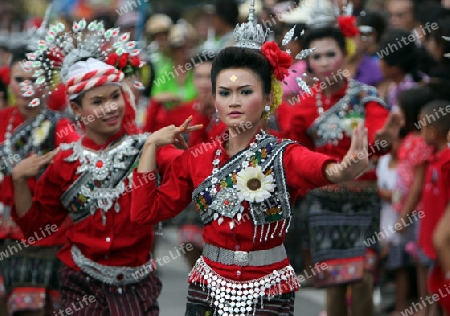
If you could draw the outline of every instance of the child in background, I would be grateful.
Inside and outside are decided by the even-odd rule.
[[[424,216],[421,222],[419,233],[419,246],[429,258],[438,263],[434,268],[429,281],[430,291],[440,297],[439,301],[448,314],[450,311],[450,302],[446,298],[450,289],[446,286],[450,285],[450,269],[448,239],[448,232],[449,212],[445,213],[445,209],[449,210],[450,196],[450,150],[447,143],[450,132],[450,114],[443,112],[449,108],[448,101],[440,100],[436,100],[427,105],[421,112],[420,122],[424,123],[421,132],[426,143],[433,147],[435,151],[426,172],[425,184],[422,196]]]
[[[411,258],[405,251],[406,244],[411,237],[405,234],[401,234],[397,233],[392,229],[398,221],[399,215],[393,208],[393,203],[395,203],[397,198],[395,191],[397,179],[398,151],[400,145],[404,137],[400,135],[399,139],[393,143],[390,154],[382,156],[379,160],[377,167],[378,189],[382,203],[380,225],[380,230],[383,234],[383,238],[381,241],[381,259],[386,259],[384,266],[386,270],[395,272],[396,290],[395,310],[398,311],[404,310],[407,305],[407,296],[409,287],[408,276],[408,267],[412,266],[413,262]]]
[[[402,237],[405,244],[411,241],[419,223],[415,222],[406,226],[405,223],[410,223],[410,216],[417,210],[421,210],[420,200],[424,182],[426,165],[433,152],[433,148],[425,143],[424,139],[420,136],[420,127],[417,123],[419,119],[419,115],[421,110],[428,102],[432,101],[432,95],[430,91],[427,87],[419,87],[401,92],[398,97],[398,101],[404,121],[403,132],[406,136],[400,145],[398,152],[397,180],[395,192],[396,198],[393,204],[394,209],[398,212],[398,222],[401,228],[398,232],[407,233],[409,234]],[[426,293],[426,270],[430,263],[425,256],[419,255],[419,259],[417,263],[418,283],[419,296],[425,297]],[[397,293],[397,297],[403,296],[403,298],[396,307],[396,311],[399,312],[407,308],[407,287],[402,286],[396,290],[404,289],[405,293]],[[393,248],[390,255],[399,259],[407,257],[406,248]],[[397,276],[404,281],[396,280],[397,284],[407,284],[408,278],[405,270],[401,276]],[[404,262],[398,262],[400,266],[407,267]],[[396,254],[395,251],[401,252]]]

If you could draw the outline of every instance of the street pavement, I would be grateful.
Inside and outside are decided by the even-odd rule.
[[[187,294],[187,277],[189,270],[184,258],[180,255],[182,251],[178,250],[177,229],[171,228],[164,228],[164,233],[163,237],[157,237],[157,247],[155,252],[157,261],[158,270],[157,274],[163,284],[162,292],[159,298],[160,312],[160,316],[183,316],[185,311],[186,298]],[[320,312],[324,310],[325,298],[324,291],[311,288],[305,288],[297,292],[295,304],[295,315],[308,316],[319,316]]]

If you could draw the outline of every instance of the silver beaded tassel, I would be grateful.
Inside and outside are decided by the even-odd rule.
[[[293,267],[289,266],[279,270],[275,270],[271,273],[260,278],[247,281],[235,281],[225,278],[214,272],[212,268],[207,265],[201,256],[189,276],[190,279],[194,278],[201,285],[203,290],[206,291],[211,304],[215,308],[214,315],[231,316],[254,315],[256,311],[256,305],[260,302],[263,309],[263,300],[265,296],[270,300],[275,296],[280,294],[285,290],[292,291],[299,286]],[[288,284],[289,289],[283,289],[281,283]]]

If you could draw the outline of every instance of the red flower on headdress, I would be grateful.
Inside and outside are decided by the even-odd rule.
[[[64,58],[64,56],[62,50],[58,47],[54,47],[56,48],[52,48],[49,52],[49,56],[48,54],[49,60],[53,62],[53,66],[55,67],[59,67],[62,65]]]
[[[3,66],[1,67],[0,68],[0,81],[2,81],[5,85],[9,85],[10,79],[10,70],[9,66]]]
[[[119,56],[115,53],[113,53],[109,55],[106,61],[106,64],[113,66],[115,66],[119,59]]]
[[[130,58],[130,65],[133,67],[139,67],[139,66],[141,62],[139,57],[135,56],[134,56]]]
[[[119,57],[118,64],[118,68],[121,69],[125,68],[127,66],[129,54],[128,53],[124,53]]]
[[[262,45],[261,50],[262,54],[267,58],[273,70],[275,78],[280,81],[282,81],[288,73],[288,70],[291,65],[292,61],[292,57],[288,53],[281,51],[276,42],[266,42]]]
[[[356,18],[353,16],[339,16],[338,21],[339,29],[341,30],[345,37],[353,37],[360,34],[360,32],[356,24]]]
[[[47,105],[51,110],[58,111],[63,111],[68,104],[69,102],[66,87],[64,83],[60,83],[52,92],[47,101]]]

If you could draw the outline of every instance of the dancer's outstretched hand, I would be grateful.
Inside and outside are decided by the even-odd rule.
[[[174,125],[167,126],[153,133],[148,137],[146,141],[146,145],[154,144],[157,147],[169,144],[173,144],[180,145],[186,148],[188,147],[181,133],[188,133],[202,128],[202,125],[188,126],[192,120],[192,116],[190,116],[182,125],[178,127]]]
[[[329,180],[335,183],[343,182],[355,179],[366,171],[369,165],[368,149],[368,133],[363,124],[359,124],[353,131],[351,145],[349,150],[341,163],[328,165],[326,171],[327,176]]]
[[[24,179],[37,176],[43,167],[51,163],[59,151],[59,148],[55,149],[56,150],[51,151],[44,155],[40,156],[34,154],[23,160],[18,163],[13,169],[12,174],[13,179]]]

